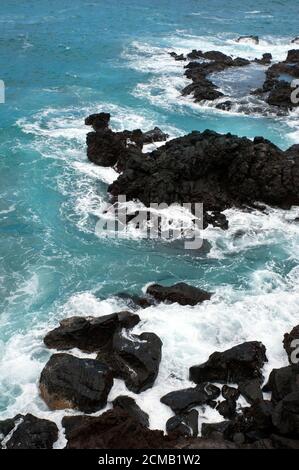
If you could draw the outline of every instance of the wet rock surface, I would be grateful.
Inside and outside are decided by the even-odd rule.
[[[180,413],[184,411],[190,410],[192,407],[200,405],[208,404],[217,398],[220,394],[220,390],[217,386],[207,383],[203,383],[195,387],[184,389],[168,393],[159,400],[164,404],[168,406],[176,413]]]
[[[38,418],[30,414],[26,414],[25,416],[21,415],[17,415],[16,417],[0,422],[0,448],[13,449],[52,449],[54,444],[58,438],[58,428],[54,422],[47,420]]]
[[[209,357],[208,361],[200,365],[191,367],[190,370],[190,379],[196,383],[201,383],[206,381],[215,382],[222,382],[226,383],[230,382],[235,383],[240,383],[248,380],[257,379],[262,380],[262,374],[261,369],[266,361],[267,363],[266,350],[263,344],[259,342],[254,341],[241,344],[223,352],[215,352]]]
[[[207,292],[203,290],[189,285],[185,283],[179,283],[169,287],[167,287],[157,284],[153,284],[147,288],[147,294],[151,295],[155,300],[160,301],[172,303],[178,302],[181,305],[192,305],[192,306],[210,299],[212,294]]]
[[[136,419],[142,426],[149,427],[149,415],[140,408],[137,404],[134,399],[128,396],[118,396],[117,398],[113,400],[113,407],[119,407],[129,414],[132,418]]]
[[[80,359],[74,356],[62,353],[52,355],[43,370],[41,374],[39,386],[41,396],[51,410],[57,409],[74,408],[87,413],[99,410],[105,406],[107,402],[107,396],[113,384],[113,378],[111,370],[105,365],[94,359]]]
[[[171,417],[166,423],[166,432],[169,434],[173,433],[177,436],[192,437],[197,437],[198,433],[198,410],[191,410],[191,411]]]
[[[112,346],[113,336],[117,329],[128,328],[133,328],[141,319],[135,314],[125,311],[99,317],[72,317],[61,321],[59,327],[51,331],[45,336],[44,341],[47,347],[62,350],[66,350],[74,348],[78,348],[87,352],[95,352],[101,350],[110,350]]]

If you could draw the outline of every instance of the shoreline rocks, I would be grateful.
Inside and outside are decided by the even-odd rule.
[[[198,288],[189,285],[185,283],[181,282],[176,284],[172,286],[167,287],[157,284],[153,284],[147,288],[147,294],[151,295],[156,300],[162,302],[174,303],[178,303],[181,305],[189,305],[194,306],[205,301],[210,300],[212,294]]]
[[[107,397],[113,384],[113,380],[112,373],[107,366],[94,359],[82,359],[64,353],[52,355],[42,371],[39,384],[40,392],[41,396],[51,410],[56,410],[70,408],[79,410],[88,413],[98,411],[106,405],[107,401]]]
[[[223,352],[215,352],[209,357],[208,361],[200,365],[192,366],[189,370],[191,380],[199,384],[207,381],[225,383],[239,383],[248,380],[257,379],[262,382],[262,376],[261,369],[267,360],[265,347],[261,342],[253,341],[241,344]]]
[[[61,350],[66,350],[74,348],[78,348],[85,352],[96,352],[100,350],[110,350],[112,346],[113,336],[116,331],[123,328],[130,329],[139,323],[140,319],[138,315],[125,311],[98,317],[73,317],[62,320],[59,327],[51,331],[45,336],[44,341],[45,345],[49,348],[53,348]]]
[[[11,449],[52,449],[54,444],[58,438],[58,428],[54,422],[36,417],[31,414],[18,415],[11,419],[8,419],[4,421],[0,421],[0,448]]]

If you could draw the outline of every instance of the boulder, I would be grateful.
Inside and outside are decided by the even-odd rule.
[[[117,407],[104,413],[98,417],[88,417],[82,416],[75,417],[65,417],[62,422],[63,426],[66,428],[67,448],[74,449],[148,449],[163,448],[164,436],[162,431],[153,431],[143,426],[129,414],[119,407]]]
[[[111,115],[108,113],[103,113],[93,114],[89,116],[85,119],[85,125],[92,126],[95,131],[106,129],[110,126],[109,125]]]
[[[289,366],[278,369],[273,369],[270,374],[268,382],[265,386],[263,390],[266,392],[272,392],[272,402],[277,403],[287,396],[293,392],[299,391],[299,365],[296,366]]]
[[[241,36],[235,40],[237,41],[235,42],[242,43],[246,43],[257,44],[255,45],[259,44],[259,37],[255,35],[244,35],[246,36]]]
[[[296,37],[290,42],[294,44],[299,44],[299,36],[297,37]]]
[[[198,411],[193,409],[191,411],[171,417],[166,423],[166,431],[168,434],[173,433],[177,436],[192,437],[197,437],[198,433]]]
[[[113,378],[111,370],[105,365],[94,359],[81,359],[64,353],[52,355],[43,370],[41,374],[39,386],[41,396],[50,409],[74,408],[87,413],[98,411],[106,405],[107,401],[107,397],[113,384]]]
[[[288,158],[288,153],[283,151],[268,141],[260,137],[256,137],[253,141],[228,134],[221,135],[211,131],[198,132],[194,131],[189,135],[168,141],[165,145],[146,155],[131,154],[123,173],[109,186],[108,190],[114,198],[125,194],[128,200],[138,199],[148,208],[152,202],[169,204],[178,203],[203,203],[204,226],[213,222],[209,213],[219,213],[231,207],[255,207],[256,201],[266,204],[286,208],[299,204],[298,186],[299,182],[299,152],[294,158]]]
[[[114,372],[125,381],[127,388],[135,393],[140,393],[153,386],[158,374],[161,357],[162,343],[159,337],[155,334],[146,332],[139,335],[131,335],[123,336],[119,331],[114,335],[113,344],[113,357],[112,359]]]
[[[235,401],[231,399],[227,399],[219,403],[216,409],[225,419],[232,419],[235,417],[236,413],[236,401]]]
[[[227,400],[232,400],[236,401],[239,397],[240,396],[240,392],[237,388],[229,386],[225,384],[222,388],[222,396]]]
[[[115,297],[125,302],[127,306],[130,310],[137,310],[141,308],[147,308],[151,306],[152,304],[148,298],[144,297],[139,297],[138,295],[130,294],[129,294],[125,292],[119,292]]]
[[[163,396],[160,400],[162,403],[168,406],[176,413],[181,413],[190,409],[195,406],[208,404],[215,399],[220,395],[220,389],[214,385],[206,383],[203,383],[193,388],[189,388],[171,392]]]
[[[206,381],[228,383],[226,382],[238,383],[238,384],[247,380],[257,379],[262,380],[262,375],[261,370],[265,362],[267,362],[265,346],[261,343],[256,341],[246,342],[223,352],[215,352],[209,357],[208,361],[200,365],[197,365],[190,368],[190,379],[196,383],[201,383]]]
[[[223,422],[213,423],[203,423],[202,426],[201,430],[201,434],[203,438],[217,440],[221,440],[225,439],[225,432],[230,425],[230,421],[221,421]]]
[[[55,442],[58,438],[58,429],[55,423],[48,420],[38,418],[30,414],[18,415],[14,418],[0,422],[0,431],[2,438],[0,435],[0,449],[1,447],[8,449],[52,449]]]
[[[294,64],[299,63],[299,49],[291,49],[293,50],[289,50],[287,55],[286,62],[289,63]]]
[[[165,141],[168,139],[169,135],[163,132],[159,127],[155,127],[155,128],[146,132],[143,132],[142,136],[143,144],[150,144],[152,143]],[[186,60],[184,59],[175,59],[178,60]]]
[[[128,396],[118,396],[117,398],[113,400],[113,407],[119,407],[129,414],[132,418],[136,419],[141,425],[145,427],[149,427],[149,415],[142,410],[137,404],[134,399]]]
[[[253,379],[255,380],[244,381],[246,382],[241,382],[239,385],[239,391],[244,398],[251,404],[255,402],[257,400],[263,400],[263,394],[261,388],[260,380],[258,379]]]
[[[288,435],[291,437],[299,438],[299,391],[296,391],[287,395],[279,402],[275,408],[272,416],[274,425],[278,431],[282,435]]]
[[[210,299],[212,294],[205,291],[201,289],[194,287],[182,282],[169,287],[167,287],[157,284],[150,285],[147,289],[147,293],[155,298],[155,300],[160,301],[172,303],[178,303],[181,305],[191,305],[193,306],[197,304]]]
[[[287,353],[290,364],[295,364],[294,360],[299,362],[299,350],[298,352],[299,346],[299,325],[294,327],[290,333],[285,333],[283,342],[284,348]]]
[[[78,348],[86,352],[95,352],[101,350],[111,351],[113,336],[117,329],[126,328],[133,328],[140,320],[139,316],[130,312],[123,312],[115,313],[99,317],[73,317],[62,320],[59,327],[49,332],[43,340],[47,347],[62,350],[66,350],[74,348]]]

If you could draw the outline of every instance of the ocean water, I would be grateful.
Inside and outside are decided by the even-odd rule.
[[[107,2],[87,0],[20,1],[6,0],[0,6],[0,77],[6,84],[6,103],[0,105],[0,281],[0,419],[28,412],[55,420],[60,425],[61,416],[75,412],[49,412],[37,393],[39,374],[51,353],[43,345],[43,336],[64,317],[75,315],[103,315],[127,307],[114,295],[123,291],[140,294],[151,281],[167,284],[183,281],[216,292],[211,301],[200,306],[158,305],[138,312],[142,320],[133,332],[155,331],[163,340],[163,357],[158,378],[153,388],[137,396],[127,391],[122,381],[116,381],[109,397],[109,402],[120,393],[128,393],[151,415],[151,428],[164,429],[166,421],[173,413],[158,401],[168,391],[188,386],[188,368],[207,359],[211,353],[247,340],[262,340],[267,348],[269,362],[264,371],[266,377],[272,367],[286,365],[286,356],[282,347],[283,334],[299,323],[299,225],[291,221],[299,216],[299,207],[286,212],[271,208],[265,213],[247,213],[233,209],[226,212],[231,225],[227,232],[211,228],[206,230],[205,237],[211,245],[210,252],[199,255],[168,242],[143,240],[133,231],[124,239],[108,239],[95,234],[95,227],[107,196],[107,184],[115,178],[114,170],[93,166],[86,158],[84,117],[93,112],[108,111],[112,116],[112,127],[116,129],[150,128],[157,124],[172,137],[194,130],[210,129],[253,137],[261,134],[283,148],[299,142],[299,115],[295,113],[282,117],[242,114],[237,106],[231,113],[217,111],[209,106],[201,106],[179,95],[187,80],[183,76],[183,63],[173,61],[168,51],[187,52],[194,48],[205,50],[213,49],[250,58],[259,57],[265,52],[271,52],[275,60],[284,59],[287,50],[298,46],[290,45],[291,39],[298,35],[299,4],[296,0],[251,1],[189,0],[111,0]],[[236,98],[251,87],[245,73],[217,77],[221,87],[228,91],[237,78]],[[233,39],[244,34],[258,34],[261,38],[260,45],[238,44]],[[200,421],[222,419],[216,410],[200,410]],[[251,73],[252,80],[259,84],[265,71],[257,67]],[[65,443],[62,431],[55,447],[62,447]],[[77,349],[74,354],[83,356]]]

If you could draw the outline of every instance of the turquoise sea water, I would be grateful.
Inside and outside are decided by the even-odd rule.
[[[211,303],[198,307],[160,306],[140,312],[143,321],[135,331],[154,331],[161,336],[164,344],[160,374],[154,388],[137,397],[148,413],[160,407],[150,426],[163,428],[170,411],[158,402],[162,394],[187,383],[188,366],[204,361],[210,353],[248,339],[261,339],[268,347],[269,367],[285,363],[281,342],[283,333],[298,323],[299,317],[299,225],[288,221],[298,215],[298,208],[287,212],[272,210],[265,214],[228,211],[231,229],[226,233],[210,228],[206,235],[212,246],[210,254],[198,256],[168,243],[139,240],[132,234],[124,240],[104,239],[95,235],[95,225],[113,173],[88,163],[86,158],[84,117],[93,112],[107,111],[112,113],[112,126],[117,129],[140,127],[145,130],[157,125],[173,136],[207,128],[249,136],[262,135],[284,148],[299,142],[299,115],[278,118],[224,113],[200,106],[180,97],[180,92],[186,81],[183,77],[183,66],[168,55],[168,51],[187,52],[194,48],[205,50],[214,49],[245,57],[259,57],[265,52],[271,52],[276,60],[284,59],[293,37],[298,36],[299,5],[297,1],[153,0],[105,1],[79,0],[29,1],[5,0],[0,7],[0,77],[6,84],[6,103],[0,105],[0,297],[0,418],[27,411],[46,416],[51,416],[38,396],[37,383],[40,371],[49,355],[43,346],[42,337],[47,330],[67,315],[101,315],[125,307],[112,296],[121,291],[140,293],[146,284],[151,282],[172,283],[183,280],[217,293]],[[238,44],[233,40],[241,34],[258,34],[261,39],[260,45]],[[118,381],[111,393],[112,398],[125,388]],[[218,412],[209,410],[209,419],[219,420]],[[253,73],[254,80],[261,80],[261,70]],[[223,86],[230,86],[229,77],[224,77]],[[237,85],[246,89],[246,77]],[[53,415],[59,421],[61,412]]]

